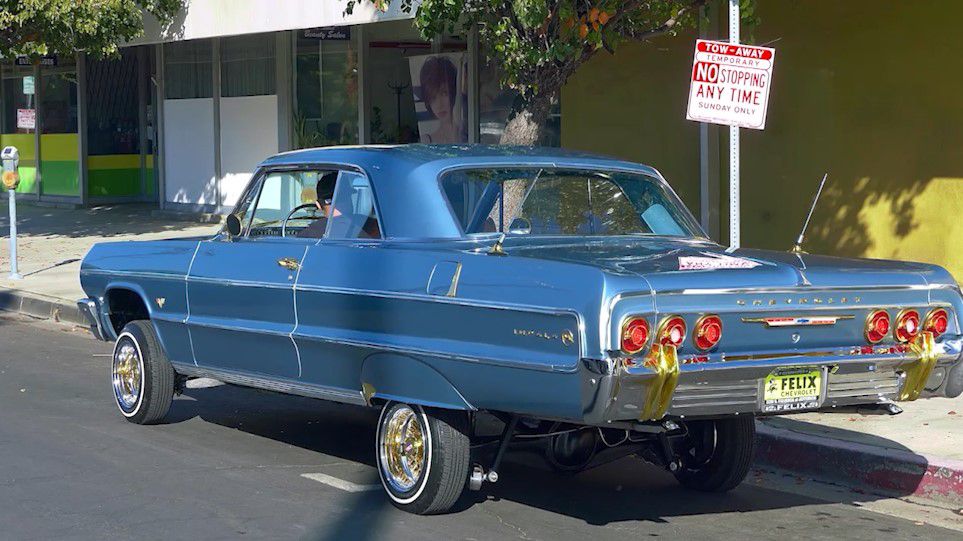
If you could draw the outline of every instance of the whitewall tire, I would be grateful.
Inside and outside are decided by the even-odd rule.
[[[110,377],[115,403],[123,416],[129,421],[138,424],[153,424],[162,420],[169,410],[173,399],[175,378],[172,366],[162,351],[154,330],[149,321],[134,321],[127,324],[118,336],[111,359]]]
[[[435,514],[447,512],[454,506],[464,489],[468,478],[470,454],[466,412],[425,408],[391,401],[383,406],[376,435],[376,454],[377,468],[386,493],[396,507],[415,514]]]

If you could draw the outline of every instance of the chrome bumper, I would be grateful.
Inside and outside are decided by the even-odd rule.
[[[85,298],[77,301],[77,306],[79,310],[84,316],[88,323],[91,332],[98,340],[105,341],[109,341],[103,323],[101,319],[98,305],[95,299]]]
[[[766,415],[761,400],[765,378],[776,369],[803,367],[823,370],[824,382],[816,410],[830,410],[836,407],[959,394],[957,379],[963,369],[960,359],[963,352],[963,339],[945,337],[942,341],[930,345],[927,351],[916,350],[903,353],[854,355],[842,351],[835,355],[789,354],[785,352],[753,355],[750,360],[674,365],[662,354],[651,357],[654,362],[632,364],[618,359],[612,361],[613,374],[602,379],[601,394],[609,399],[597,401],[599,409],[589,414],[593,423],[603,422],[658,419],[664,416],[683,418],[702,417],[749,413]],[[652,405],[662,401],[661,407]]]

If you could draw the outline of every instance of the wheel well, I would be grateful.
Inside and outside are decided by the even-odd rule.
[[[146,305],[140,295],[131,290],[117,288],[107,292],[105,299],[111,324],[114,329],[116,334],[119,334],[126,324],[135,320],[146,320],[150,319],[149,313]]]

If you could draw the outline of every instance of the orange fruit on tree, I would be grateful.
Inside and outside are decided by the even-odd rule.
[[[583,39],[587,37],[588,32],[588,28],[587,24],[583,23],[582,23],[579,28],[579,37]]]
[[[602,11],[601,13],[600,11],[598,18],[598,22],[603,25],[604,25],[610,20],[611,16],[611,15],[606,12]]]
[[[598,19],[600,10],[597,8],[593,8],[589,11],[588,16],[588,20],[593,23],[597,21]]]

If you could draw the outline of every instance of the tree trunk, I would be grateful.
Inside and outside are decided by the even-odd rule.
[[[551,108],[553,93],[541,92],[526,102],[507,123],[504,131],[500,139],[500,145],[512,145],[531,146],[538,145],[541,141]]]

